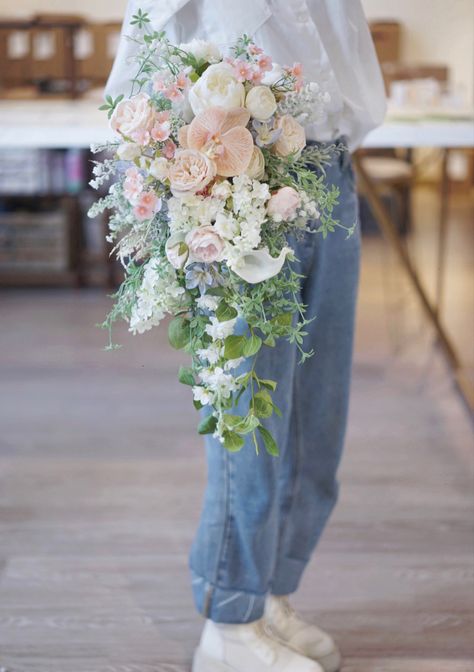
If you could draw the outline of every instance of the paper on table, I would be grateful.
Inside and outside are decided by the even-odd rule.
[[[87,29],[83,29],[76,33],[75,37],[74,46],[74,53],[77,59],[84,60],[88,58],[93,54],[94,48],[93,37],[91,32]]]
[[[41,31],[36,34],[34,40],[34,57],[38,60],[49,60],[54,56],[56,48],[55,37],[54,33],[51,31]]]
[[[7,57],[12,60],[19,60],[25,57],[29,51],[29,34],[25,31],[15,31],[9,34],[7,45]]]

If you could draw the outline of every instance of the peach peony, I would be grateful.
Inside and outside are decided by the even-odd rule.
[[[270,198],[267,205],[267,214],[276,221],[287,221],[292,219],[295,215],[297,210],[301,203],[301,199],[299,194],[293,187],[286,186],[277,190]]]
[[[168,172],[172,194],[177,197],[203,190],[215,176],[216,172],[216,168],[214,163],[206,154],[194,149],[181,149],[176,151],[174,161],[170,164]]]
[[[277,120],[275,126],[282,131],[277,141],[273,146],[273,150],[279,157],[285,157],[294,154],[298,155],[306,145],[305,129],[290,115],[284,115]]]
[[[186,137],[186,141],[189,147],[203,152],[215,161],[217,174],[224,177],[231,177],[244,173],[251,160],[254,146],[252,136],[246,127],[250,117],[249,112],[244,108],[236,108],[229,110],[219,107],[214,107],[202,112],[195,117],[189,126]]]
[[[130,138],[140,144],[146,144],[149,134],[154,123],[155,117],[154,111],[150,103],[150,97],[145,93],[141,93],[131,98],[122,100],[117,106],[112,116],[110,124],[112,129],[125,137]]]
[[[217,234],[212,226],[205,226],[191,230],[186,236],[185,241],[189,249],[189,259],[196,262],[211,263],[217,261],[221,261],[224,248],[224,243],[221,237]]]

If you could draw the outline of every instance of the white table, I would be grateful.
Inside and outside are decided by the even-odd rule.
[[[87,148],[92,143],[101,143],[113,138],[105,113],[98,110],[101,100],[98,96],[93,100],[9,101],[0,101],[0,148],[59,148],[68,147]],[[407,118],[402,121],[388,120],[379,128],[370,133],[364,143],[364,148],[394,148],[438,147],[443,149],[443,175],[441,193],[438,268],[439,297],[441,293],[444,270],[444,256],[447,220],[448,186],[447,161],[450,149],[474,147],[474,121],[458,120],[434,121],[420,118]],[[465,399],[474,409],[474,392],[463,372],[462,363],[440,319],[439,306],[431,303],[399,235],[396,225],[381,198],[376,185],[367,173],[356,153],[355,162],[359,177],[359,184],[369,203],[388,242],[393,246],[417,293],[427,316],[433,324],[444,352],[452,368],[456,381]]]

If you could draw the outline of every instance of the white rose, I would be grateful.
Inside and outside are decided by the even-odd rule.
[[[156,179],[162,182],[168,178],[168,170],[169,166],[168,164],[168,160],[163,157],[159,157],[151,161],[149,168],[149,173]]]
[[[141,155],[141,147],[136,143],[121,143],[117,149],[117,155],[120,160],[132,161],[137,158]]]
[[[191,88],[189,92],[189,101],[195,115],[200,113],[209,108],[218,106],[228,109],[239,107],[243,107],[245,99],[245,88],[234,76],[232,67],[226,63],[220,63],[209,66],[200,78]]]
[[[222,57],[221,51],[215,43],[197,39],[193,39],[192,42],[180,44],[179,48],[193,55],[198,60],[202,60],[211,63],[216,63],[220,61]]]
[[[245,105],[252,117],[260,121],[264,121],[268,119],[273,115],[277,108],[277,103],[274,95],[268,86],[254,86],[248,93],[246,98]]]
[[[248,168],[244,173],[253,179],[259,180],[263,178],[265,171],[265,161],[264,156],[262,152],[258,146],[254,146],[252,156]]]

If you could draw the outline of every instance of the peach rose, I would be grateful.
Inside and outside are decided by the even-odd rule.
[[[191,261],[197,262],[210,263],[222,260],[222,255],[224,247],[224,243],[221,237],[217,234],[212,226],[204,226],[192,230],[186,235],[185,242],[189,249],[189,257]]]
[[[301,203],[301,199],[299,194],[294,188],[287,186],[281,188],[272,195],[267,204],[267,213],[274,221],[287,221],[292,219],[296,214],[296,212]]]
[[[122,100],[115,109],[110,122],[111,128],[118,133],[140,144],[145,144],[154,123],[154,111],[150,103],[150,97],[145,93],[141,93],[131,98]]]
[[[172,194],[177,197],[203,190],[216,175],[216,170],[214,162],[201,152],[197,150],[189,149],[176,150],[174,160],[170,165],[168,172]]]
[[[262,152],[259,147],[255,146],[253,148],[253,153],[249,165],[244,173],[253,179],[260,180],[264,177],[265,171],[265,161],[264,156]]]
[[[275,127],[281,129],[281,134],[276,142],[273,146],[273,150],[279,157],[285,157],[291,154],[299,154],[306,145],[306,138],[304,128],[290,115],[284,115],[277,120]]]

